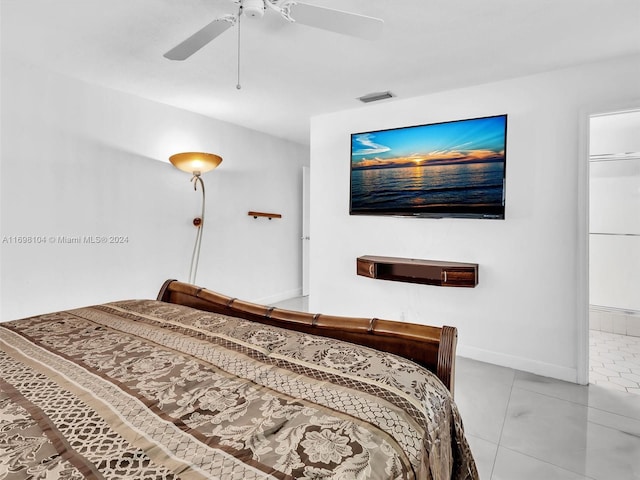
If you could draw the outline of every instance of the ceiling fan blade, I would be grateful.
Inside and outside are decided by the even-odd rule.
[[[223,17],[216,19],[164,54],[165,57],[171,60],[184,60],[191,56],[221,34],[234,25],[237,18],[235,15],[228,15]]]
[[[322,29],[331,31],[342,34],[359,37],[369,40],[374,40],[380,37],[382,33],[384,22],[382,19],[312,5],[303,3],[293,2],[290,9],[290,15],[295,22]]]

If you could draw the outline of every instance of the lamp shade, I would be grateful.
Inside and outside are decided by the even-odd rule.
[[[174,154],[169,159],[172,164],[177,168],[188,173],[199,174],[207,172],[216,168],[222,161],[222,157],[211,153],[195,152],[184,152],[182,153]]]

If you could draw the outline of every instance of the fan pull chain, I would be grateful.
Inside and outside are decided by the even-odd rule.
[[[238,15],[237,21],[238,27],[238,35],[237,58],[237,83],[236,87],[239,91],[241,89],[240,76],[240,52],[241,26],[242,6],[240,6],[240,11]]]

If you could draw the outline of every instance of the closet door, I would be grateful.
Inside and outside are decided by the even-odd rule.
[[[591,156],[590,163],[590,302],[593,305],[640,312],[640,233],[640,155],[616,155]]]

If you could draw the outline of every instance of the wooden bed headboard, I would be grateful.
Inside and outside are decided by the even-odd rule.
[[[189,306],[201,310],[228,315],[301,332],[338,339],[396,354],[417,362],[436,374],[453,395],[454,386],[455,356],[457,341],[457,328],[448,326],[436,327],[388,320],[337,316],[294,311],[254,304],[175,280],[167,280],[160,289],[157,299],[164,302]]]

